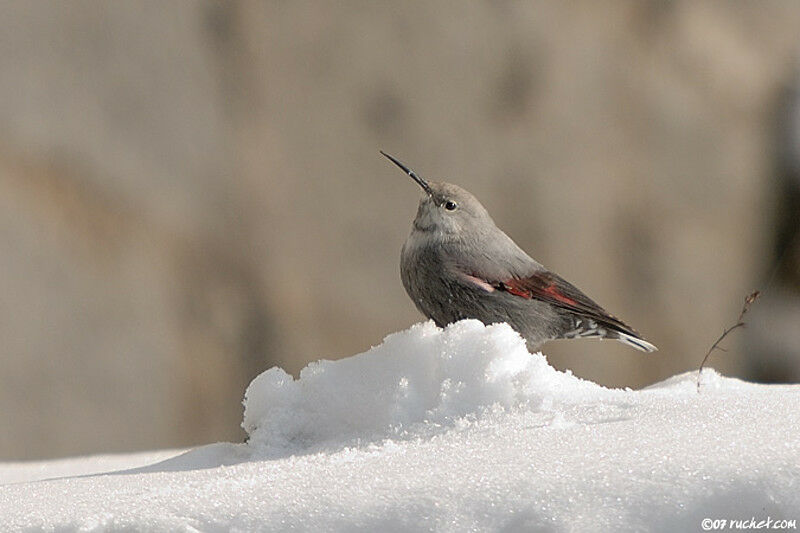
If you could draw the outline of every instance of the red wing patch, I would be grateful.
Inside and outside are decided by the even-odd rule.
[[[500,283],[499,288],[511,294],[528,299],[535,297],[542,300],[560,303],[570,307],[576,308],[580,307],[578,301],[565,295],[557,285],[555,281],[549,282],[543,277],[533,277],[519,279],[515,278]]]
[[[561,293],[557,287],[553,284],[552,284],[543,289],[543,292],[547,294],[553,298],[566,304],[574,307],[578,307],[578,302],[568,297]]]
[[[509,293],[529,300],[532,296],[531,291],[524,288],[518,287],[512,283],[500,282],[500,289],[505,291]]]

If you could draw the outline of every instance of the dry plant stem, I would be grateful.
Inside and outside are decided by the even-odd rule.
[[[735,329],[745,326],[745,322],[743,320],[744,315],[747,313],[751,305],[760,295],[760,291],[755,291],[746,297],[746,298],[736,324],[726,329],[718,339],[714,343],[708,351],[702,361],[698,370],[697,383],[697,388],[699,393],[701,373],[712,352],[717,349],[724,351],[726,350],[718,346],[724,338]]]

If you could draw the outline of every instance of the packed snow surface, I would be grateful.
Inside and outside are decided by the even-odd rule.
[[[506,325],[485,326],[476,321],[462,321],[443,330],[427,322],[387,337],[381,345],[347,360],[313,362],[295,379],[276,367],[254,379],[245,395],[244,427],[250,436],[246,444],[212,444],[163,460],[167,452],[0,466],[0,530],[53,531],[423,531],[598,531],[621,530],[677,531],[701,529],[702,520],[800,520],[800,386],[753,385],[705,371],[699,392],[695,373],[681,375],[640,391],[608,389],[552,368],[541,354],[528,354],[523,340]],[[104,466],[123,470],[97,475]]]

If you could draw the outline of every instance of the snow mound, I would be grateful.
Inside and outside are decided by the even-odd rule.
[[[303,369],[297,381],[277,366],[259,375],[246,390],[243,428],[248,432],[250,446],[266,454],[282,454],[315,449],[328,445],[427,434],[450,427],[465,417],[476,417],[488,410],[519,408],[546,409],[555,402],[590,398],[614,392],[551,367],[541,353],[530,354],[523,339],[506,324],[484,325],[476,320],[464,320],[441,329],[430,320],[389,336],[379,345],[364,353],[338,361],[317,361]]]
[[[541,354],[529,354],[522,339],[506,325],[486,326],[466,320],[441,330],[428,322],[387,337],[381,345],[359,355],[335,362],[323,361],[308,366],[296,381],[278,368],[257,376],[246,392],[244,426],[250,435],[249,444],[220,443],[196,448],[178,456],[143,467],[144,456],[114,457],[112,462],[129,470],[93,475],[112,463],[102,457],[24,465],[0,465],[0,521],[0,531],[453,531],[696,531],[713,519],[726,530],[745,529],[735,524],[787,520],[774,529],[796,529],[800,504],[800,386],[770,386],[747,383],[704,370],[698,391],[696,371],[682,374],[642,390],[610,390],[551,368]],[[165,457],[163,451],[151,455],[153,463]],[[69,473],[71,477],[43,479]]]
[[[642,390],[656,392],[661,391],[671,393],[677,392],[694,393],[729,392],[753,388],[754,384],[734,378],[724,376],[720,374],[712,368],[705,367],[700,374],[697,370],[687,372],[673,376],[665,380],[646,387]]]

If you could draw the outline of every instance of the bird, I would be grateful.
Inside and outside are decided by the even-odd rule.
[[[410,234],[402,248],[400,266],[401,279],[407,293],[420,312],[441,327],[465,319],[476,319],[485,324],[507,323],[524,338],[529,350],[536,350],[545,342],[558,339],[596,338],[613,339],[644,352],[652,352],[658,349],[635,330],[605,310],[576,287],[532,258],[498,227],[482,204],[470,193],[455,184],[425,180],[398,159],[381,150],[381,154],[398,166],[422,188],[423,192]]]

